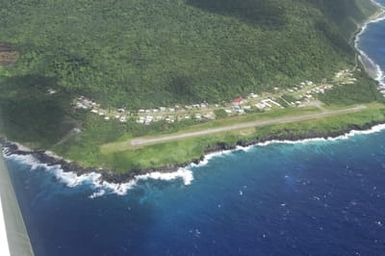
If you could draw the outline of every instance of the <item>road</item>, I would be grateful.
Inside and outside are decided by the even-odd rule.
[[[322,112],[318,113],[305,114],[299,115],[274,118],[267,120],[259,120],[247,122],[215,128],[209,128],[204,130],[174,134],[156,136],[152,137],[142,137],[122,142],[107,144],[103,146],[105,150],[112,149],[115,151],[122,151],[126,150],[130,148],[134,148],[148,145],[152,145],[162,143],[181,140],[189,138],[205,136],[220,133],[232,131],[265,126],[299,122],[319,119],[362,111],[366,106],[361,105],[359,106],[336,110],[326,110]]]

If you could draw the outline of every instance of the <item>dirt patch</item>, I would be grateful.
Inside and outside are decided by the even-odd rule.
[[[8,66],[14,64],[17,60],[19,56],[19,54],[12,46],[8,44],[0,43],[0,66]]]

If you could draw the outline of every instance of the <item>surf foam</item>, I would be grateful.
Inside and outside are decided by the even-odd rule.
[[[36,170],[40,168],[53,174],[58,181],[64,184],[68,187],[73,188],[82,185],[87,184],[91,185],[92,188],[98,190],[88,197],[92,199],[105,195],[107,192],[119,195],[126,195],[128,191],[136,186],[139,181],[154,180],[172,181],[173,180],[181,179],[185,186],[191,185],[191,184],[194,179],[192,171],[181,168],[174,172],[165,173],[155,172],[136,176],[129,182],[117,184],[118,183],[112,183],[102,180],[102,175],[99,173],[93,172],[85,174],[79,175],[73,172],[66,172],[58,165],[50,166],[44,163],[39,162],[36,158],[31,155],[27,155],[7,154],[6,148],[3,152],[4,158],[29,166],[31,171]]]
[[[189,167],[201,167],[206,165],[214,158],[223,156],[229,154],[233,152],[242,151],[247,152],[254,148],[259,147],[263,147],[268,146],[274,144],[302,144],[318,142],[337,141],[342,140],[346,140],[358,135],[367,135],[377,133],[385,130],[385,124],[379,124],[367,130],[353,130],[347,133],[340,136],[335,137],[319,138],[321,137],[316,138],[312,138],[299,140],[272,140],[255,144],[256,145],[245,146],[247,147],[238,146],[237,145],[235,149],[225,150],[219,152],[211,153],[205,156],[202,161],[197,164],[190,164]]]
[[[378,18],[367,21],[362,27],[360,31],[356,36],[354,41],[354,45],[359,54],[359,59],[362,64],[367,68],[369,63],[369,70],[367,70],[370,76],[371,76],[378,82],[380,86],[379,86],[383,91],[385,88],[385,75],[383,71],[380,66],[361,49],[360,50],[359,43],[360,39],[362,35],[366,30],[367,29],[369,24],[377,23],[385,20],[385,7],[376,1],[372,0],[373,3],[378,6],[382,9],[382,13]],[[373,72],[374,70],[374,74],[370,74]]]
[[[138,182],[152,179],[153,180],[159,180],[170,181],[180,179],[182,180],[185,186],[189,186],[194,179],[192,167],[201,167],[206,165],[214,158],[227,155],[237,151],[248,151],[256,147],[264,147],[273,144],[302,144],[307,143],[345,140],[358,135],[366,135],[380,132],[385,130],[385,124],[381,124],[372,127],[371,129],[361,131],[353,130],[348,133],[337,137],[319,138],[313,138],[301,140],[273,140],[245,147],[239,146],[232,150],[228,150],[207,154],[202,161],[197,164],[192,163],[185,168],[181,168],[174,172],[165,173],[155,172],[136,176],[129,182],[119,184],[115,183],[112,183],[102,180],[102,175],[96,172],[92,172],[87,174],[79,175],[73,172],[66,172],[58,165],[51,166],[40,162],[30,154],[25,155],[9,154],[6,149],[3,150],[3,154],[6,159],[13,160],[25,165],[30,166],[31,171],[36,170],[40,168],[54,174],[57,180],[69,187],[76,187],[81,185],[88,184],[96,191],[88,197],[92,199],[111,193],[119,195],[126,195],[128,191],[138,185]]]

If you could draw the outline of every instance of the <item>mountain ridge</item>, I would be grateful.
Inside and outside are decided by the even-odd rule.
[[[0,33],[0,42],[8,42],[18,48],[21,54],[18,63],[7,70],[9,76],[43,76],[54,82],[48,86],[91,97],[108,106],[125,106],[129,108],[151,107],[179,103],[189,103],[205,101],[218,102],[249,93],[270,90],[275,86],[284,87],[292,86],[304,79],[321,79],[327,77],[337,69],[354,63],[353,50],[347,40],[356,28],[355,24],[361,22],[376,10],[370,1],[362,0],[349,1],[345,0],[330,1],[314,0],[249,0],[238,3],[227,0],[221,0],[123,1],[31,1],[22,0],[17,2],[7,0],[2,3],[0,22],[3,27]],[[12,83],[10,78],[2,83]]]

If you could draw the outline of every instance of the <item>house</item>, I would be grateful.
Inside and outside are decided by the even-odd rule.
[[[266,108],[265,104],[261,103],[258,103],[254,105],[259,109],[262,110]]]
[[[262,100],[261,103],[266,107],[271,108],[272,106],[268,103],[269,99],[265,99],[267,100]]]
[[[243,98],[242,97],[238,97],[236,98],[232,101],[233,106],[234,105],[238,105],[242,104],[243,100]]]
[[[48,89],[48,94],[51,95],[56,94],[57,91],[52,89]]]
[[[139,117],[136,121],[136,123],[143,124],[145,121],[144,117]]]
[[[170,116],[169,116],[164,120],[168,123],[174,123],[175,121],[174,117]]]
[[[267,99],[263,101],[261,102],[263,102],[267,105],[271,107],[271,105],[269,103],[271,103],[272,104],[277,106],[278,107],[282,108],[282,106],[278,103],[272,99]],[[266,102],[270,102],[268,103]]]

